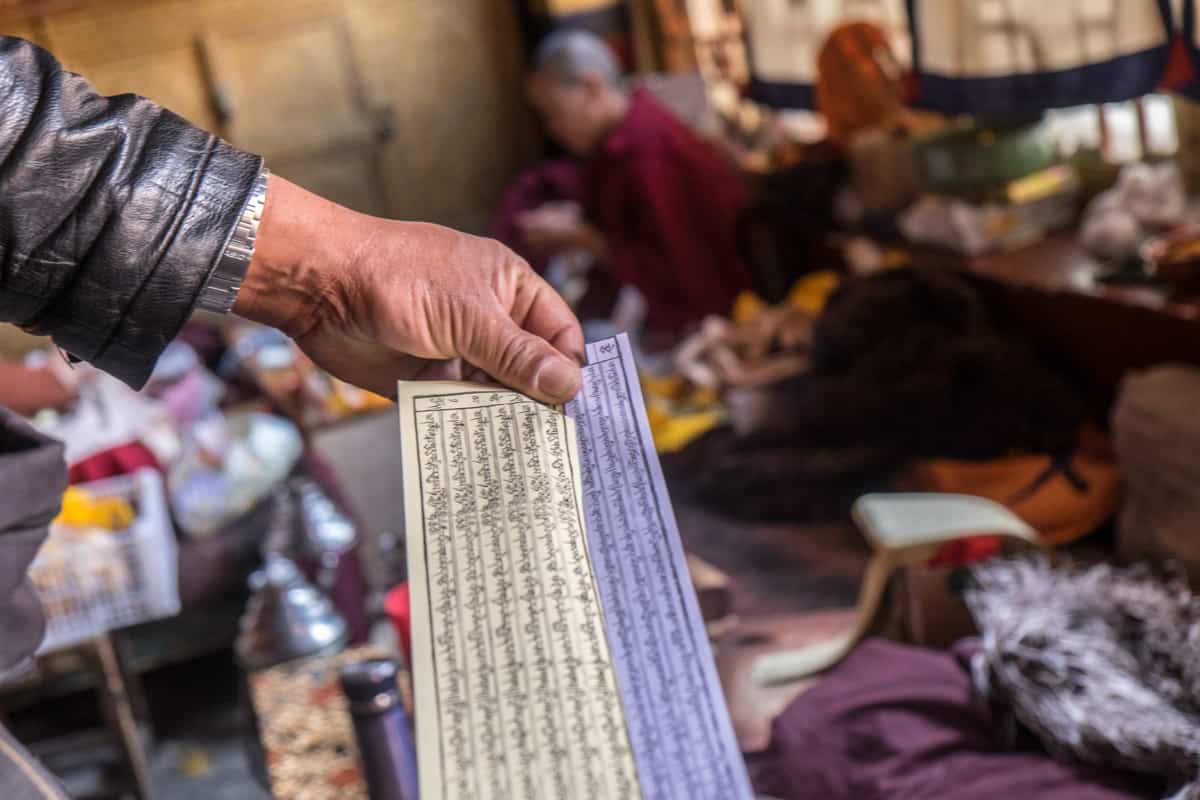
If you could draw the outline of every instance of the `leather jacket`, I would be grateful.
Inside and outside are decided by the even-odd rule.
[[[31,665],[31,657],[42,640],[44,627],[40,604],[26,575],[27,570],[46,535],[46,529],[59,510],[60,501],[67,484],[67,477],[63,459],[63,445],[39,433],[10,411],[0,408],[0,632],[0,683],[7,677],[19,674]]]
[[[260,158],[242,152],[149,101],[130,95],[102,97],[82,78],[68,72],[47,52],[18,38],[0,37],[0,322],[13,322],[32,332],[51,335],[61,348],[138,388],[146,381],[159,354],[181,328],[233,231],[261,165]],[[25,574],[59,505],[66,478],[61,446],[36,433],[12,414],[0,409],[0,646],[0,679],[26,667],[44,632],[40,607]],[[0,728],[0,797],[17,799],[65,797],[57,783]]]
[[[132,95],[101,96],[81,77],[66,71],[51,54],[23,40],[0,36],[0,322],[12,322],[34,333],[50,335],[62,349],[140,389],[161,352],[188,319],[198,294],[232,234],[262,162],[149,101]]]
[[[32,657],[43,636],[44,626],[40,603],[26,572],[45,536],[47,527],[58,512],[61,497],[67,483],[62,445],[37,432],[13,413],[0,407],[0,682],[19,676],[32,665]],[[67,795],[56,781],[0,726],[0,796],[8,800],[60,800]]]

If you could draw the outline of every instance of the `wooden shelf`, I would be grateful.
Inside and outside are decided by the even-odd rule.
[[[1078,244],[1074,230],[1053,235],[1033,246],[1010,252],[968,257],[916,250],[911,253],[913,264],[955,269],[973,277],[1013,320],[1022,326],[1040,348],[1059,356],[1102,389],[1113,391],[1127,372],[1167,362],[1200,365],[1200,302],[1174,300],[1166,290],[1151,286],[1104,284],[1099,278],[1111,269],[1086,253]]]

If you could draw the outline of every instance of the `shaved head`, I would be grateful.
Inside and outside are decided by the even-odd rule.
[[[530,99],[544,121],[548,133],[569,151],[579,156],[589,155],[625,115],[630,101],[623,84],[620,66],[612,51],[600,37],[586,31],[570,29],[552,33],[541,42],[534,54],[533,71],[528,84]]]
[[[534,58],[534,69],[565,83],[575,83],[587,77],[599,78],[613,87],[621,85],[621,69],[612,51],[603,39],[587,31],[575,29],[552,32],[537,47]]]

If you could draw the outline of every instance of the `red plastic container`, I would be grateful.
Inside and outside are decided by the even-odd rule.
[[[398,585],[388,592],[385,599],[385,611],[393,624],[405,659],[405,663],[411,667],[412,660],[411,653],[411,611],[409,585],[405,582]]]

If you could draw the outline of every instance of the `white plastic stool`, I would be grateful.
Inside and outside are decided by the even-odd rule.
[[[842,659],[872,626],[890,576],[899,567],[926,563],[947,541],[982,536],[1001,536],[1040,546],[1037,533],[1003,505],[987,499],[968,495],[927,493],[866,494],[854,503],[852,517],[874,550],[864,576],[854,624],[847,634],[795,650],[766,654],[757,660],[752,677],[760,685],[772,685],[799,680],[831,667]]]

